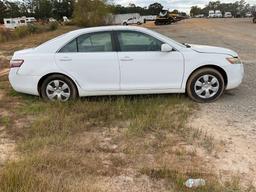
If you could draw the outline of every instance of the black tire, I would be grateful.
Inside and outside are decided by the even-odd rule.
[[[142,23],[141,22],[137,22],[137,25],[142,25]]]
[[[122,24],[126,26],[129,24],[125,22]]]
[[[256,18],[254,18],[253,21],[253,23],[256,23]]]
[[[197,102],[204,103],[216,101],[223,93],[225,89],[225,84],[224,79],[220,72],[212,68],[203,68],[194,72],[190,77],[187,82],[186,91],[187,95],[193,100]],[[213,79],[212,77],[215,77],[218,81],[218,89],[215,94],[212,92],[213,93],[210,93],[215,95],[210,96],[212,97],[207,98],[203,98],[202,99],[203,95],[201,95],[201,97],[196,93],[195,88],[196,90],[195,85],[198,80],[204,76],[205,75],[207,75]],[[202,94],[206,93],[205,90]],[[212,84],[211,86],[212,88],[214,84]],[[202,87],[201,90],[203,89]],[[207,86],[206,84],[205,86]],[[209,83],[210,85],[210,82]],[[211,89],[210,90],[211,92]]]
[[[78,92],[76,86],[73,82],[72,80],[67,77],[63,75],[58,74],[54,74],[49,76],[43,81],[41,86],[40,89],[41,97],[45,100],[53,100],[49,98],[47,92],[47,86],[52,82],[55,80],[57,80],[66,83],[69,89],[69,93],[70,95],[66,101],[73,100],[77,98],[78,96]]]

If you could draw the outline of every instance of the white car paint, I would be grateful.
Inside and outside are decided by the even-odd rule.
[[[78,90],[79,96],[106,95],[139,94],[162,93],[184,93],[186,89],[186,83],[191,74],[200,67],[209,66],[216,66],[224,70],[227,76],[227,82],[226,89],[232,89],[237,87],[241,84],[244,74],[243,64],[230,64],[226,59],[232,57],[238,57],[237,53],[231,50],[223,48],[199,45],[193,45],[189,48],[169,38],[158,33],[144,28],[132,26],[108,26],[104,27],[100,27],[81,29],[70,32],[60,36],[34,48],[14,52],[12,60],[22,59],[25,62],[19,67],[11,68],[9,75],[9,79],[12,86],[16,91],[34,95],[40,95],[38,88],[40,79],[47,75],[56,73],[65,75],[72,79],[76,85]],[[143,33],[151,36],[172,47],[173,51],[167,52],[150,52],[146,51],[138,52],[104,52],[82,53],[57,53],[62,47],[75,38],[83,34],[98,32],[103,32],[105,31],[134,31]]]

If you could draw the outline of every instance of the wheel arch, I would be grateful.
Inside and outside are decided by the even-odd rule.
[[[64,76],[69,79],[71,80],[71,81],[75,86],[78,96],[79,96],[79,91],[78,87],[76,83],[73,79],[66,75],[62,73],[54,72],[53,73],[49,73],[41,77],[38,83],[37,88],[39,95],[40,96],[41,96],[41,92],[40,89],[45,79],[50,76],[55,75],[60,75]]]
[[[189,80],[193,73],[194,73],[198,70],[205,68],[211,68],[217,70],[222,76],[224,80],[224,82],[225,88],[228,84],[228,79],[226,71],[222,68],[219,66],[210,64],[208,65],[204,65],[197,68],[193,70],[189,76],[186,81],[186,86],[187,88],[187,84]]]

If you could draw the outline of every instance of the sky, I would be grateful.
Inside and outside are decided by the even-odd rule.
[[[169,10],[177,9],[181,11],[189,12],[191,7],[192,6],[197,5],[201,7],[209,3],[210,0],[114,0],[115,5],[116,4],[120,4],[124,6],[126,6],[130,3],[133,3],[139,6],[145,7],[155,2],[157,2],[161,3],[164,7],[166,9],[171,9]],[[221,2],[226,3],[234,2],[237,0],[221,0]],[[256,4],[256,0],[245,0],[252,5]]]

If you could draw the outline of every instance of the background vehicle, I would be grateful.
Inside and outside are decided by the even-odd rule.
[[[200,15],[195,15],[195,18],[204,18],[206,16],[203,14],[198,14]]]
[[[253,16],[252,13],[249,12],[245,14],[245,17],[252,17]]]
[[[173,23],[177,22],[176,21],[175,18],[171,16],[168,10],[162,10],[157,17],[155,21],[155,25],[167,25]]]
[[[142,18],[131,17],[133,18],[130,18],[126,20],[124,20],[122,24],[125,25],[130,25],[135,24],[140,25],[145,22],[144,21]]]
[[[215,13],[215,17],[218,18],[222,18],[223,16],[222,12],[220,10],[216,10]]]
[[[227,18],[232,18],[232,13],[230,12],[225,12],[224,17]]]
[[[4,19],[4,24],[5,28],[14,29],[18,27],[27,25],[27,22],[26,17],[20,17],[18,18],[4,18],[3,21]]]
[[[210,10],[209,13],[208,18],[215,18],[215,14],[214,10]]]
[[[26,22],[29,23],[33,23],[38,21],[34,18],[36,17],[26,17]]]

